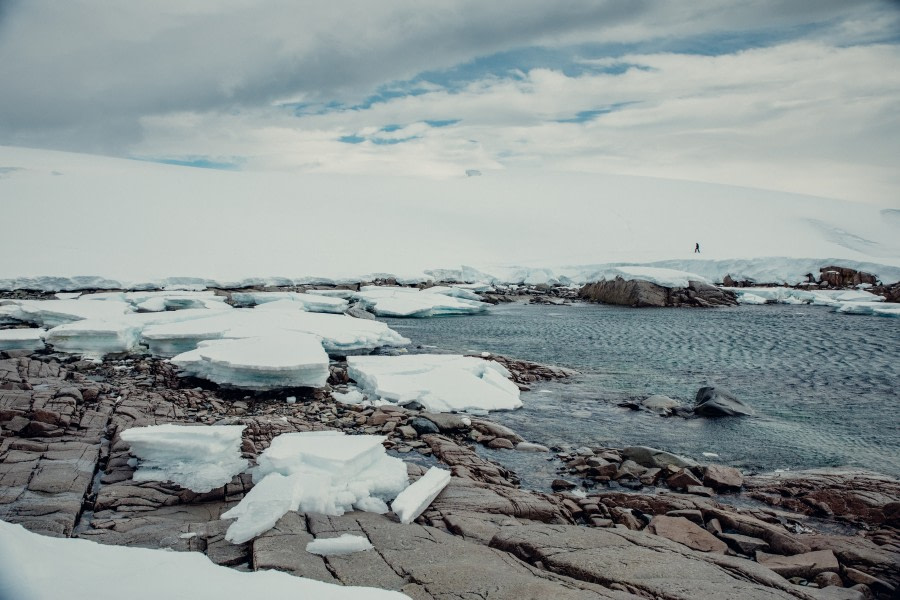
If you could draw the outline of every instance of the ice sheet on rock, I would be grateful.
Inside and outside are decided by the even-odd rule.
[[[224,339],[201,342],[196,349],[174,356],[170,361],[180,368],[185,374],[209,380],[221,385],[247,389],[272,389],[288,387],[324,387],[329,375],[329,359],[318,338],[310,334],[291,332],[282,332],[249,338]]]
[[[47,331],[46,342],[56,350],[82,355],[91,358],[102,358],[105,354],[129,352],[139,344],[141,328],[138,324],[128,322],[124,320],[105,320],[87,319],[57,326]]]
[[[329,295],[314,294],[280,291],[282,292],[236,292],[232,294],[232,299],[237,305],[248,306],[259,305],[282,300],[294,302],[304,310],[311,312],[336,313],[343,313],[348,307],[348,301],[341,297],[333,297]]]
[[[384,436],[348,436],[338,431],[325,431],[283,434],[273,439],[272,443],[258,458],[258,465],[253,474],[256,484],[238,505],[224,514],[222,518],[237,518],[226,533],[226,539],[235,543],[246,541],[269,529],[286,511],[293,510],[338,516],[353,509],[385,512],[385,501],[393,498],[408,485],[406,465],[402,460],[387,455],[382,444]]]
[[[440,293],[432,293],[427,290],[419,290],[415,288],[364,286],[363,290],[353,295],[353,299],[358,301],[368,310],[373,311],[376,315],[390,317],[427,317],[475,314],[486,311],[489,305],[480,301],[454,297]]]
[[[18,329],[0,330],[0,351],[13,350],[24,350],[35,351],[45,348],[44,337],[47,331],[42,328],[29,328],[27,329]]]
[[[204,493],[230,482],[233,476],[247,468],[247,461],[240,456],[242,425],[216,426],[166,425],[130,428],[120,433],[120,438],[130,446],[131,453],[140,459],[140,466],[133,476],[134,481],[170,481],[198,493]]]
[[[334,585],[273,570],[244,572],[215,564],[200,552],[180,552],[100,544],[88,540],[42,536],[28,531],[21,526],[0,521],[0,598],[22,600],[44,600],[61,598],[103,600],[157,600],[174,597],[196,600],[223,600],[232,598],[276,600],[303,599],[330,600],[409,600],[408,596],[398,592],[370,588]]]
[[[306,294],[331,297],[344,299],[346,300],[352,297],[355,292],[354,290],[346,289],[313,289],[306,291]]]
[[[134,310],[129,304],[121,301],[99,302],[85,302],[80,299],[52,300],[9,300],[0,300],[0,306],[11,307],[4,310],[6,314],[20,321],[33,323],[40,326],[48,328],[87,319],[107,321],[116,319]]]
[[[522,407],[518,387],[508,379],[510,373],[499,363],[479,358],[456,355],[435,355],[424,354],[399,356],[368,356],[348,357],[348,373],[368,395],[397,404],[405,404],[416,401],[430,411],[437,412],[485,410],[509,410]]]
[[[432,466],[424,475],[408,487],[395,498],[391,506],[392,511],[399,517],[402,523],[409,524],[425,511],[432,502],[449,483],[451,478],[451,472]]]
[[[339,537],[335,538],[319,538],[309,542],[306,546],[307,552],[321,556],[337,556],[350,554],[363,551],[371,550],[373,546],[367,537],[348,534],[343,534]]]

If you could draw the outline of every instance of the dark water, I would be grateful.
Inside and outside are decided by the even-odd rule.
[[[719,454],[716,460],[750,471],[853,465],[900,477],[900,319],[838,314],[822,307],[768,305],[709,310],[669,309],[633,309],[598,305],[548,306],[515,304],[495,307],[489,315],[432,319],[387,319],[388,324],[423,348],[414,351],[490,352],[578,369],[582,374],[572,380],[540,384],[522,394],[523,410],[492,413],[492,418],[511,427],[530,440],[549,445],[650,445],[704,460],[703,452]],[[617,407],[620,401],[661,393],[691,405],[698,388],[705,385],[724,386],[756,410],[757,417],[716,419],[669,419]],[[546,456],[496,451],[490,455],[518,471],[524,481],[546,482]]]

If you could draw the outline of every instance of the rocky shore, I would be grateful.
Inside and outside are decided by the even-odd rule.
[[[900,482],[871,473],[826,471],[745,477],[728,467],[694,464],[651,449],[584,448],[546,453],[561,469],[560,491],[550,494],[520,489],[515,474],[477,455],[476,443],[510,452],[548,450],[487,419],[393,407],[367,408],[336,403],[329,394],[347,381],[345,368],[335,362],[327,388],[318,391],[300,389],[248,395],[177,377],[169,363],[142,356],[110,358],[99,364],[65,356],[21,351],[0,354],[0,518],[47,535],[84,538],[107,544],[203,552],[214,562],[241,570],[275,569],[324,581],[399,590],[414,598],[731,598],[893,598],[900,583]],[[133,461],[119,434],[129,427],[164,423],[245,424],[242,452],[252,462],[280,433],[328,429],[387,435],[388,451],[406,458],[411,478],[418,477],[436,461],[452,469],[451,483],[413,525],[401,525],[392,514],[349,513],[340,517],[287,513],[273,529],[245,544],[231,544],[222,537],[230,521],[220,519],[253,485],[245,473],[210,493],[198,494],[167,483],[132,481]],[[348,532],[368,537],[375,551],[322,558],[304,551],[306,541]],[[570,375],[561,369],[501,358],[521,387],[536,380]]]

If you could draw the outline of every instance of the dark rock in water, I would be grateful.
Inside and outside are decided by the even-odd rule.
[[[626,280],[618,277],[613,280],[606,280],[587,284],[578,291],[578,297],[594,302],[635,307],[669,307],[692,306],[699,307],[732,306],[737,304],[735,293],[700,282],[690,280],[687,288],[668,288],[643,280]]]
[[[551,484],[551,488],[555,491],[564,491],[574,489],[577,485],[573,483],[565,480],[559,479],[555,479]]]
[[[411,420],[409,424],[419,435],[432,434],[436,434],[441,432],[440,427],[432,421],[426,418],[418,417]]]
[[[729,392],[723,389],[714,387],[704,387],[699,389],[695,401],[694,413],[699,416],[717,417],[722,416],[740,416],[755,415],[754,411],[748,406]]]

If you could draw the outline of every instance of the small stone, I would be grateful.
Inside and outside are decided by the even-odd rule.
[[[401,435],[405,439],[409,440],[416,439],[418,435],[415,429],[408,425],[404,425],[406,426],[401,426],[396,429]]]

